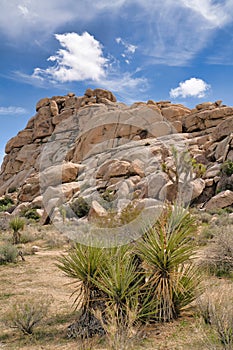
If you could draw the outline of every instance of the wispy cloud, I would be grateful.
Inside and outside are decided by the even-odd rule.
[[[92,1],[60,0],[41,1],[35,0],[20,0],[17,7],[14,1],[2,1],[0,16],[0,31],[6,35],[17,38],[18,42],[25,40],[31,43],[44,36],[49,36],[67,23],[77,21],[88,26],[90,20],[98,20],[99,16],[103,14],[107,15],[113,23],[119,21],[119,13],[124,13],[124,26],[130,23],[131,29],[132,41],[136,44],[127,48],[128,43],[121,38],[120,30],[117,26],[114,35],[120,39],[120,43],[125,45],[127,51],[134,50],[136,45],[149,59],[149,63],[159,63],[178,66],[188,64],[197,53],[205,47],[216,30],[223,27],[233,21],[232,13],[233,9],[233,0],[227,0],[146,0],[117,0],[113,1],[103,0]]]
[[[196,12],[203,18],[213,27],[220,27],[224,25],[232,20],[231,10],[233,9],[233,4],[232,0],[222,1],[217,2],[212,0],[182,0],[182,3],[188,8]]]
[[[120,55],[124,58],[124,61],[128,64],[130,64],[131,59],[137,48],[137,46],[129,43],[120,37],[118,37],[114,40],[116,40],[117,44],[121,44],[124,48],[124,52]]]
[[[5,107],[1,107],[0,105],[0,115],[16,115],[25,114],[27,112],[26,109],[25,109],[21,107],[11,106]]]
[[[179,86],[170,90],[170,97],[174,98],[181,97],[183,98],[190,97],[202,98],[206,96],[206,94],[211,87],[211,86],[204,81],[204,80],[197,78],[191,78],[187,80],[179,83]]]

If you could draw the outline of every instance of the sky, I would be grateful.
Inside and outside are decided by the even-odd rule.
[[[3,157],[6,142],[24,128],[29,118],[35,114],[35,105],[39,99],[56,95],[65,95],[69,92],[74,92],[78,96],[82,96],[87,88],[99,87],[111,90],[119,100],[129,105],[136,101],[159,100],[169,100],[175,103],[181,103],[191,108],[197,104],[206,101],[223,100],[224,104],[233,106],[233,0],[94,0],[1,0],[0,27],[0,164]]]

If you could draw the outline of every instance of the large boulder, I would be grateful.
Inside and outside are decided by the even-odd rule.
[[[232,205],[233,203],[233,191],[227,190],[222,192],[221,192],[216,195],[213,197],[206,203],[205,208],[207,210],[211,210],[224,208]]]

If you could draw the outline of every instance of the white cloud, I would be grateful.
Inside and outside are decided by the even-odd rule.
[[[81,81],[89,79],[93,81],[98,81],[106,75],[105,68],[108,61],[103,55],[101,44],[92,36],[85,31],[81,36],[76,33],[56,34],[55,36],[63,49],[59,49],[55,55],[48,58],[48,61],[51,61],[55,63],[52,67],[45,69],[36,68],[34,71],[33,76],[37,78],[48,79],[61,82],[76,81]]]
[[[103,15],[108,16],[116,29],[114,35],[121,35],[118,26],[119,14],[121,14],[121,24],[131,26],[133,41],[137,43],[138,48],[145,56],[149,57],[149,63],[160,63],[174,66],[187,64],[195,55],[207,45],[215,30],[233,21],[233,0],[227,0],[146,0],[117,0],[113,1],[105,0],[98,0],[94,2],[90,0],[81,1],[73,0],[40,0],[18,0],[18,7],[15,0],[9,1],[5,0],[1,3],[0,22],[0,32],[17,39],[17,42],[26,41],[30,44],[37,41],[43,42],[44,38],[49,38],[52,33],[56,32],[67,24],[80,23],[87,27],[91,20],[96,21]],[[135,50],[135,45],[128,46],[128,53],[134,54]]]
[[[215,1],[211,0],[182,0],[183,4],[187,7],[201,15],[202,17],[208,21],[211,25],[215,27],[224,25],[229,22],[232,18],[232,17],[228,9],[232,8],[232,1],[223,1],[216,3]]]
[[[16,115],[23,114],[27,112],[24,108],[20,107],[10,106],[6,107],[0,107],[0,115]]]
[[[170,90],[170,95],[172,98],[183,97],[181,98],[191,97],[204,98],[206,94],[210,88],[211,86],[201,79],[195,78],[191,78],[183,82],[180,82],[178,87]]]
[[[124,51],[121,55],[124,59],[125,63],[130,64],[132,57],[135,52],[137,48],[137,46],[135,45],[133,45],[124,40],[120,37],[118,37],[114,40],[118,43],[116,44],[120,44],[124,47]]]
[[[29,11],[27,7],[22,5],[18,5],[18,8],[24,16],[25,16],[29,15]]]
[[[135,77],[135,74],[139,71],[133,72],[121,71],[119,63],[115,58],[108,55],[108,59],[104,56],[102,44],[88,33],[86,32],[81,35],[76,33],[56,34],[55,36],[62,48],[57,51],[55,55],[49,57],[47,60],[55,64],[45,69],[35,68],[31,76],[17,72],[16,73],[17,77],[27,83],[39,86],[50,84],[60,84],[68,82],[81,82],[89,83],[117,92],[128,95],[133,94],[137,91],[144,91],[148,86],[148,82],[146,78],[142,77]]]
[[[135,45],[130,44],[124,40],[120,37],[118,37],[117,39],[116,37],[116,41],[118,44],[122,44],[125,48],[125,51],[128,53],[134,54],[137,48],[137,46]]]

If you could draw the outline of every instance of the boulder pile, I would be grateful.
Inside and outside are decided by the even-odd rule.
[[[87,89],[83,96],[78,97],[73,93],[63,96],[54,96],[50,98],[44,98],[36,104],[36,114],[28,122],[25,128],[8,142],[5,149],[6,154],[1,168],[0,179],[0,196],[14,197],[15,207],[13,215],[26,208],[36,208],[42,217],[42,222],[48,222],[48,217],[62,221],[62,207],[69,215],[69,208],[77,208],[77,202],[86,203],[85,208],[76,220],[92,220],[93,218],[107,216],[109,207],[119,213],[133,203],[137,207],[145,206],[150,208],[166,200],[174,201],[178,195],[186,202],[208,210],[233,206],[233,177],[231,170],[233,159],[233,107],[222,105],[222,101],[201,103],[192,110],[180,104],[174,104],[169,101],[160,101],[136,102],[130,106],[117,102],[115,96],[109,91],[101,89]]]

